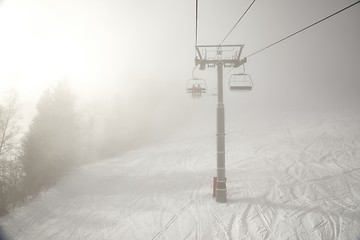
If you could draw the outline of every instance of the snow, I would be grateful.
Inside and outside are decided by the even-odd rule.
[[[216,203],[212,196],[212,181],[216,165],[215,134],[198,134],[193,137],[175,137],[164,143],[157,143],[144,148],[128,152],[117,158],[83,166],[75,170],[60,180],[53,188],[42,194],[38,198],[1,219],[0,224],[13,239],[277,239],[360,239],[360,116],[347,118],[339,118],[328,120],[279,121],[265,125],[249,124],[239,127],[227,127],[226,146],[226,157],[228,200],[226,204]]]

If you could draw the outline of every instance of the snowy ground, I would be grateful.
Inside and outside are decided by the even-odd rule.
[[[26,206],[18,208],[11,214],[0,220],[9,235],[16,239],[204,239],[349,239],[360,239],[360,117],[338,118],[333,120],[280,122],[263,126],[247,125],[227,133],[227,170],[228,204],[217,204],[212,197],[212,180],[215,170],[215,135],[211,134],[185,138],[176,138],[164,144],[158,144],[142,149],[129,152],[118,158],[84,166],[64,178],[54,187]]]

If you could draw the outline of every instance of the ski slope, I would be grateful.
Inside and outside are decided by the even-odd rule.
[[[0,223],[13,239],[154,239],[226,239],[322,239],[327,240],[344,239],[360,239],[360,116],[323,120],[311,120],[268,123],[264,125],[249,124],[236,128],[229,127],[226,142],[227,153],[226,157],[228,197],[228,203],[224,204],[216,203],[212,197],[212,178],[215,172],[216,155],[214,134],[198,134],[191,137],[175,137],[165,143],[157,143],[144,148],[125,153],[120,157],[80,167],[66,176],[55,186],[27,205],[18,208],[11,214],[1,219]]]

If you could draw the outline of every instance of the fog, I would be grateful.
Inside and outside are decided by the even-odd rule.
[[[360,239],[360,173],[360,67],[360,3],[356,5],[271,47],[258,51],[355,2],[350,0],[275,0],[269,1],[199,0],[197,43],[195,39],[195,0],[31,0],[0,0],[0,240],[5,234],[15,239],[248,239]],[[225,136],[221,118],[217,121],[217,68],[195,69],[195,45],[219,45],[251,3],[251,8],[222,44],[245,44],[240,59],[248,58],[245,65],[235,69],[223,68],[225,117]],[[244,92],[229,91],[231,75],[244,72],[251,75],[253,83],[252,91]],[[197,87],[196,94],[187,93],[189,80],[192,76],[206,80],[207,92],[196,97],[203,89]],[[223,112],[219,106],[218,117]]]
[[[79,109],[94,105],[101,109],[102,117],[125,126],[119,131],[133,139],[147,139],[151,141],[184,132],[193,133],[196,129],[211,133],[215,133],[215,118],[216,96],[210,95],[216,91],[216,69],[197,71],[196,75],[206,80],[210,94],[194,100],[184,90],[194,66],[195,1],[167,1],[163,0],[149,1],[93,1],[77,0],[51,1],[35,0],[30,2],[21,0],[3,0],[0,6],[0,86],[1,93],[14,88],[19,94],[23,107],[24,129],[29,124],[35,113],[35,106],[43,91],[54,86],[62,79],[67,79],[78,98]],[[272,117],[288,117],[301,115],[324,114],[355,110],[360,99],[359,63],[360,59],[360,32],[358,26],[360,19],[360,8],[356,6],[300,34],[249,58],[246,64],[246,72],[251,75],[254,82],[254,90],[249,93],[235,93],[225,90],[225,105],[228,130],[239,124]],[[291,1],[278,0],[257,2],[229,37],[223,44],[244,44],[243,57],[336,11],[352,1]],[[234,1],[199,1],[198,44],[218,44],[244,11],[250,2]],[[241,70],[224,69],[224,84],[225,88],[231,74]]]

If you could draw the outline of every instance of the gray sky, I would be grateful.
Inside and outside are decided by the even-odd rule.
[[[41,0],[3,0],[0,6],[0,88],[1,92],[11,88],[17,89],[26,107],[32,107],[45,89],[65,77],[70,81],[75,91],[83,98],[102,98],[106,101],[112,101],[112,94],[120,95],[123,102],[127,99],[154,97],[161,91],[171,92],[182,105],[195,109],[213,109],[216,98],[210,97],[195,105],[191,98],[184,91],[186,82],[191,76],[194,60],[195,0],[137,0],[133,1],[109,0],[57,0],[53,1]],[[254,80],[254,91],[250,94],[237,94],[226,92],[225,104],[230,111],[236,112],[240,109],[251,108],[263,109],[276,108],[310,108],[319,109],[345,106],[358,103],[360,99],[360,46],[360,4],[282,43],[249,58],[245,68]],[[258,0],[224,44],[245,44],[243,57],[348,5],[355,1],[319,0],[315,1],[277,0],[270,1]],[[218,44],[252,1],[248,0],[199,0],[199,44]],[[208,70],[197,74],[206,79],[210,89],[216,86],[216,70]],[[226,86],[229,76],[226,69],[224,78]],[[164,98],[164,104],[169,104]]]

